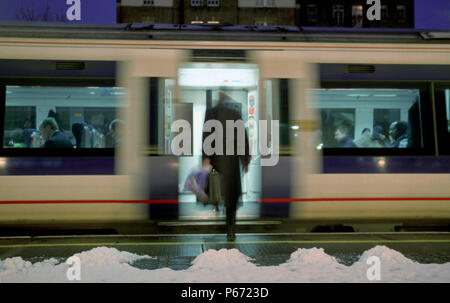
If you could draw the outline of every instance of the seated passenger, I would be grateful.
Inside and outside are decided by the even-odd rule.
[[[124,130],[124,123],[122,120],[116,119],[110,123],[109,128],[111,135],[114,141],[113,146],[113,147],[117,147],[122,141],[122,137]]]
[[[371,139],[370,134],[371,132],[369,128],[365,128],[362,130],[361,137],[354,141],[354,142],[358,147],[362,148],[366,148],[371,147]]]
[[[42,137],[45,141],[44,146],[49,148],[53,147],[58,148],[73,148],[73,145],[69,138],[63,133],[60,131],[58,129],[56,121],[52,118],[45,118],[42,122],[39,128],[40,133]]]
[[[12,132],[13,146],[15,148],[21,148],[26,147],[26,143],[25,145],[23,134],[22,136],[23,130],[21,129],[16,129]]]
[[[353,142],[353,138],[349,135],[350,129],[350,127],[345,124],[341,124],[343,125],[339,125],[336,129],[334,138],[335,138],[337,142],[338,142],[337,147],[342,148],[350,148],[357,147],[355,143]]]
[[[382,126],[378,125],[377,124],[374,128],[372,137],[371,138],[371,146],[369,147],[378,148],[385,147],[386,145],[386,137],[383,133],[383,131]]]
[[[389,134],[390,143],[389,141],[389,147],[402,148],[406,148],[408,143],[408,139],[407,134],[408,126],[407,122],[403,121],[395,121],[390,125]]]
[[[23,130],[22,134],[25,145],[27,148],[32,147],[32,140],[33,142],[32,134],[37,131],[34,129],[28,128]]]

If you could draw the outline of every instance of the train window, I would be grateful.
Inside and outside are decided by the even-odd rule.
[[[274,120],[279,122],[279,155],[292,155],[291,145],[290,147],[291,136],[295,136],[297,134],[294,129],[292,129],[290,125],[289,108],[289,79],[273,79],[269,80],[264,80],[263,85],[264,91],[267,95],[263,98],[265,103],[263,116],[269,121]],[[268,139],[271,140],[272,135],[271,130],[268,129],[269,133]]]
[[[438,140],[438,146],[439,154],[444,155],[450,155],[450,84],[443,84],[441,85],[437,85],[435,89],[436,123],[437,132]]]
[[[30,148],[50,146],[76,148],[114,148],[120,141],[120,128],[123,122],[117,118],[117,108],[122,106],[122,97],[125,93],[122,88],[114,87],[74,87],[40,86],[6,86],[6,95],[3,143],[3,148],[17,148],[26,147]],[[50,139],[57,135],[58,139]]]
[[[328,148],[418,148],[423,147],[420,115],[419,111],[420,105],[420,89],[368,89],[336,88],[334,89],[322,89],[314,90],[317,107],[320,111],[322,126],[321,130],[322,138],[321,147]]]
[[[447,132],[449,132],[450,134],[450,89],[446,89],[445,92],[445,100],[446,112],[447,128]]]
[[[173,136],[171,129],[171,125],[174,120],[175,114],[175,109],[176,82],[174,79],[166,78],[148,78],[149,96],[149,112],[147,150],[147,155],[167,155],[171,154],[170,147],[170,143]]]

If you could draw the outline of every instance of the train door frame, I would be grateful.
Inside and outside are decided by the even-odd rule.
[[[170,187],[156,181],[171,179],[170,176],[162,178],[158,175],[169,173],[177,167],[177,160],[161,161],[166,155],[155,155],[150,152],[148,139],[150,135],[149,129],[150,117],[150,80],[151,78],[168,79],[176,79],[179,64],[184,56],[184,51],[172,49],[151,49],[144,52],[138,51],[129,55],[129,59],[121,64],[119,70],[120,85],[127,90],[126,102],[127,106],[123,117],[125,124],[131,126],[125,128],[124,141],[118,151],[118,172],[129,176],[129,196],[131,200],[147,201],[150,205],[146,210],[142,209],[148,218],[165,218],[176,219],[178,212],[176,197],[170,191]],[[175,87],[175,96],[179,90]],[[178,183],[175,177],[174,184]],[[159,165],[164,162],[163,166]]]
[[[312,107],[312,94],[308,93],[308,90],[317,87],[317,75],[316,66],[304,60],[300,53],[296,51],[261,51],[259,52],[253,52],[253,56],[260,68],[260,81],[275,79],[288,79],[289,83],[288,89],[289,89],[288,103],[289,107],[289,132],[291,155],[290,160],[290,198],[298,199],[308,195],[307,176],[321,171],[320,153],[316,148],[314,141],[314,133],[317,129],[319,121],[317,113]],[[302,212],[302,205],[298,203],[290,203],[287,200],[284,204],[290,218],[297,218]],[[277,202],[279,206],[281,201],[275,197],[263,197],[262,201],[266,203],[264,208],[274,207]],[[260,95],[264,104],[264,97],[267,95],[262,91]],[[264,90],[264,86],[260,84],[260,90]],[[262,184],[263,187],[271,185],[269,184]],[[265,169],[269,171],[270,167]]]

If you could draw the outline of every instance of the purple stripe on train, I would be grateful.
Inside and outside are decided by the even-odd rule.
[[[115,174],[114,157],[102,158],[22,158],[17,158],[2,158],[2,163],[0,166],[0,175],[108,175]]]
[[[428,174],[433,173],[450,173],[450,157],[441,157],[437,158],[433,157],[324,157],[323,162],[323,172],[326,173],[412,173],[424,173]]]
[[[450,173],[450,157],[441,157],[437,158],[433,157],[323,157],[323,172],[326,173],[429,173]],[[114,157],[100,158],[18,158],[2,158],[0,165],[0,175],[104,175],[115,174]]]

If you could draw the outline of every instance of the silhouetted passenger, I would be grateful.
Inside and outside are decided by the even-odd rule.
[[[13,146],[15,148],[21,148],[26,147],[26,145],[24,141],[23,132],[23,130],[21,129],[16,129],[12,132]]]
[[[206,111],[205,118],[205,123],[209,120],[216,120],[220,122],[224,131],[223,142],[223,155],[206,155],[204,148],[203,151],[203,165],[206,166],[210,164],[220,175],[220,185],[222,194],[226,208],[227,236],[227,241],[233,241],[235,237],[236,213],[238,200],[242,193],[241,182],[240,164],[241,162],[245,172],[248,172],[248,166],[250,161],[248,137],[245,130],[245,142],[238,142],[245,145],[245,151],[244,155],[237,155],[238,138],[237,131],[235,128],[234,141],[234,153],[231,155],[226,155],[227,146],[226,133],[226,121],[234,121],[242,120],[241,115],[239,112],[226,106],[224,101],[226,97],[225,92],[219,91],[219,103],[214,107]],[[209,134],[203,131],[203,143]]]
[[[113,146],[114,147],[119,144],[121,143],[123,136],[123,131],[124,123],[122,120],[116,119],[110,123],[109,128],[111,135],[112,136],[114,141]]]
[[[345,124],[340,124],[336,129],[334,137],[338,143],[336,147],[343,148],[350,148],[357,147],[357,145],[353,142],[353,138],[349,135],[350,129],[350,127]]]
[[[45,118],[42,122],[39,128],[40,133],[43,139],[45,140],[44,147],[51,148],[73,148],[73,144],[70,140],[65,134],[58,130],[57,122],[52,118]]]
[[[399,148],[406,148],[408,145],[408,136],[407,134],[408,126],[407,122],[403,121],[395,121],[397,122],[393,122],[390,126],[389,132],[390,142],[390,147]]]
[[[59,118],[59,114],[52,110],[50,110],[47,116],[49,118],[53,118],[56,123],[57,127],[58,130],[63,133],[64,131],[64,130],[61,125],[62,125],[61,120]]]
[[[361,137],[354,141],[354,142],[358,147],[362,148],[366,148],[370,147],[372,139],[371,138],[370,134],[371,132],[369,128],[365,128],[362,130]]]
[[[374,128],[373,133],[371,138],[372,142],[371,143],[371,147],[379,148],[387,146],[386,145],[386,137],[383,133],[383,129],[382,126],[378,125],[377,124]]]

